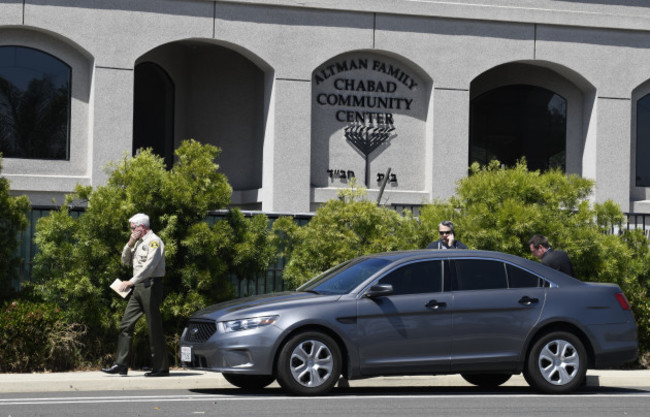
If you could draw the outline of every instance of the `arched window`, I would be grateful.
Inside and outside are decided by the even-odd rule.
[[[511,166],[524,156],[530,170],[544,170],[558,167],[564,171],[566,156],[566,125],[567,103],[564,98],[544,88],[528,85],[512,85],[491,90],[472,100],[470,114],[470,140],[469,163],[478,162],[484,165],[495,159],[506,165]]]
[[[648,164],[648,158],[650,155],[650,93],[637,101],[637,109],[636,156],[636,186],[643,187],[650,187],[650,164]]]
[[[52,160],[69,160],[70,105],[71,101],[71,68],[62,61],[44,52],[31,48],[16,46],[0,46],[0,150],[5,158],[47,159]]]
[[[145,62],[135,66],[134,105],[133,148],[134,155],[140,148],[152,148],[153,152],[164,158],[167,167],[171,168],[173,162],[174,110],[174,84],[167,72],[158,65],[151,62]]]

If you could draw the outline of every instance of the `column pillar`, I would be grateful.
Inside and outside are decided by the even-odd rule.
[[[618,203],[624,212],[629,211],[630,201],[631,146],[631,122],[630,118],[631,104],[630,99],[614,98],[606,98],[598,97],[597,102],[597,140],[595,164],[596,181],[595,198],[596,202],[603,202],[610,199]]]
[[[433,143],[427,157],[427,164],[430,168],[432,173],[431,190],[431,199],[446,199],[455,194],[456,182],[467,175],[469,156],[469,112],[470,106],[469,91],[464,89],[434,89],[433,96]]]
[[[262,209],[265,212],[305,213],[310,211],[310,151],[311,129],[311,85],[309,80],[274,79],[270,96],[264,150],[263,188]]]
[[[91,144],[89,148],[91,165],[89,170],[91,171],[93,187],[106,184],[108,177],[104,169],[108,162],[121,160],[126,152],[130,156],[132,152],[133,110],[133,92],[134,74],[132,69],[95,68],[95,86],[93,96],[94,106],[91,117],[95,120],[89,124],[93,126]]]

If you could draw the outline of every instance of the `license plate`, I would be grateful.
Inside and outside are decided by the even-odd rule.
[[[182,346],[181,349],[181,361],[184,362],[192,362],[192,347],[188,346]]]

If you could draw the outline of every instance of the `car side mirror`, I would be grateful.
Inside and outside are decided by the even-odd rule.
[[[371,298],[380,296],[384,296],[393,294],[393,286],[390,284],[378,284],[373,286],[366,292],[365,297]]]

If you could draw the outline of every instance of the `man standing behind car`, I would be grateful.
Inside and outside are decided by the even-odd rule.
[[[459,241],[455,239],[454,226],[453,222],[446,220],[439,223],[439,233],[440,239],[429,244],[425,249],[469,249],[466,245]]]
[[[566,252],[552,249],[547,238],[539,234],[535,234],[528,242],[531,253],[536,257],[541,260],[541,263],[571,276],[573,276],[573,268],[570,260]]]
[[[163,241],[150,229],[149,217],[145,214],[139,213],[129,219],[131,231],[131,236],[122,253],[122,263],[126,265],[133,264],[133,277],[129,280],[122,282],[119,290],[125,291],[132,287],[133,291],[128,302],[121,322],[115,364],[109,368],[102,369],[104,373],[126,375],[131,352],[133,335],[136,324],[143,314],[146,316],[152,359],[152,371],[144,374],[149,377],[160,377],[169,375],[169,368],[160,310],[163,296],[162,279],[165,273],[165,253]]]

